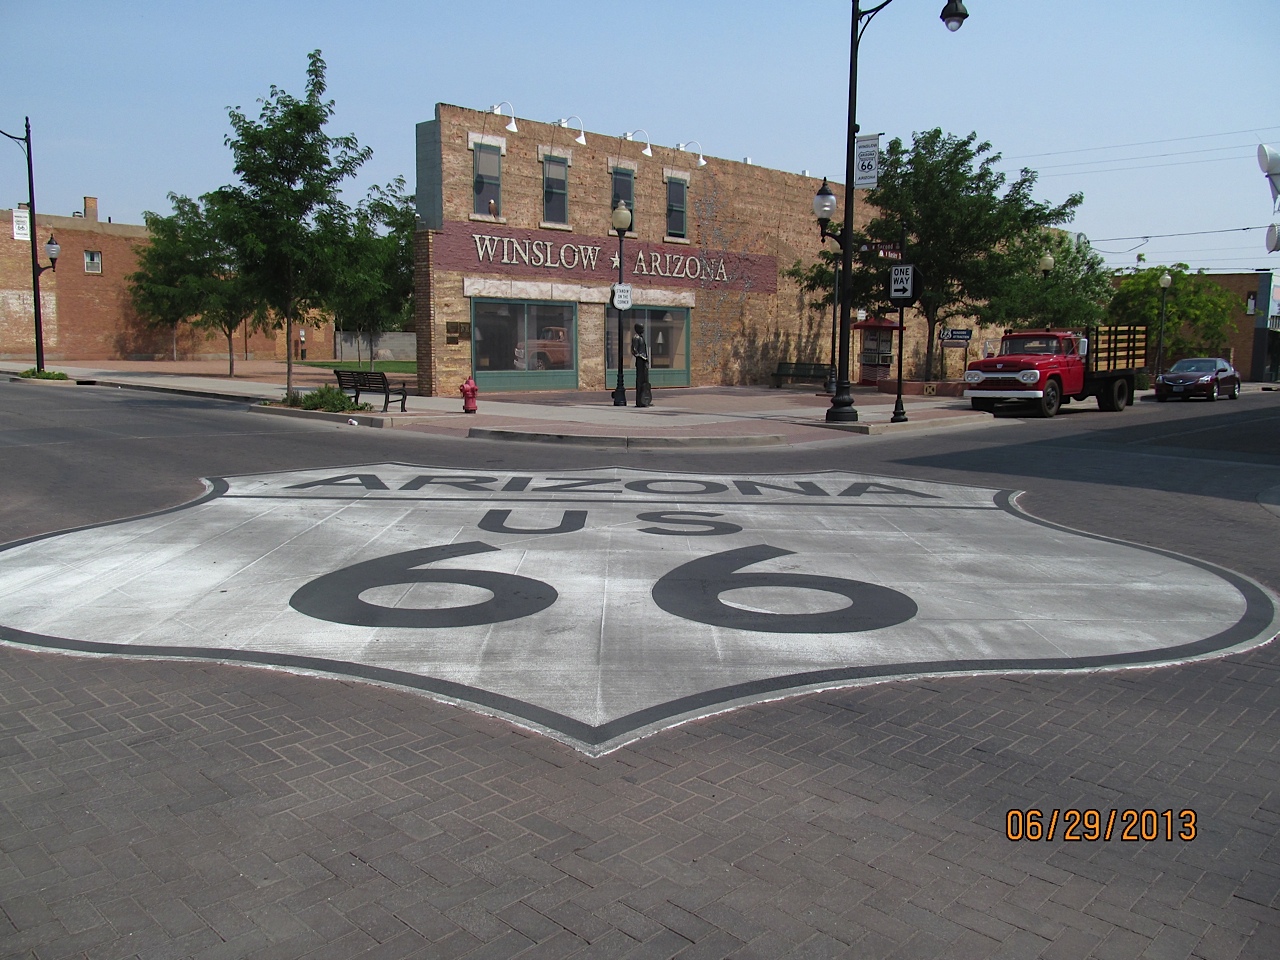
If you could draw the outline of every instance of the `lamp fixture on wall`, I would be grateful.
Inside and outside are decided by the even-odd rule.
[[[692,144],[698,144],[698,151],[697,166],[701,167],[707,165],[702,153],[702,148],[700,142],[696,140],[692,140],[687,142],[677,144],[677,149],[683,151],[689,151]]]
[[[586,142],[583,120],[575,115],[568,118],[558,120],[557,125],[563,128],[569,128],[570,121],[576,119],[579,123],[579,130],[577,135],[574,139],[577,144],[585,146]]]
[[[501,108],[504,103],[508,106],[510,119],[505,128],[508,132],[517,133],[518,129],[514,115],[514,106],[508,101],[503,101],[491,107],[491,113],[501,116]]]
[[[642,129],[638,129],[634,131],[629,131],[625,133],[623,139],[630,141],[634,141],[637,135],[643,134],[646,145],[641,152],[645,157],[653,157],[650,139],[646,130]]]

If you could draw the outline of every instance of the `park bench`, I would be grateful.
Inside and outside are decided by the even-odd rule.
[[[829,365],[821,363],[780,361],[775,372],[771,375],[773,380],[773,386],[778,389],[785,378],[789,382],[802,381],[824,383],[828,378],[830,369]]]
[[[343,370],[333,370],[340,389],[353,394],[353,400],[359,403],[361,391],[384,395],[384,406],[382,412],[386,412],[393,397],[400,399],[402,412],[406,412],[407,389],[404,380],[394,387],[388,380],[385,373],[379,372]]]

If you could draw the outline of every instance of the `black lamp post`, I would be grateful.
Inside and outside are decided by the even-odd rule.
[[[618,237],[618,284],[623,285],[623,250],[624,236],[631,226],[633,219],[632,214],[624,201],[619,199],[612,213],[611,224]],[[624,381],[623,344],[625,334],[623,310],[619,310],[615,301],[615,308],[618,317],[617,338],[617,376],[616,387],[613,393],[613,405],[626,407],[627,403]]]
[[[1162,354],[1166,312],[1166,304],[1168,291],[1172,281],[1171,276],[1166,270],[1159,279],[1161,290],[1160,320],[1159,325],[1156,362],[1156,377],[1162,373]]]
[[[826,416],[828,422],[855,422],[858,418],[851,392],[850,372],[851,298],[850,276],[852,271],[854,215],[854,184],[856,165],[856,138],[859,128],[856,122],[856,100],[858,51],[861,35],[873,16],[893,1],[885,0],[867,9],[860,8],[861,0],[853,0],[851,31],[845,188],[846,196],[842,234],[829,231],[831,216],[835,209],[835,198],[825,180],[814,201],[814,210],[820,224],[820,237],[836,239],[842,247],[841,286],[838,290],[840,305],[840,340],[838,356],[838,384]],[[951,32],[957,31],[969,15],[961,0],[948,0],[939,16]]]
[[[36,368],[39,372],[44,370],[44,359],[39,276],[47,269],[56,270],[56,262],[60,254],[60,248],[52,234],[45,245],[45,252],[51,262],[48,267],[40,266],[37,249],[37,233],[33,167],[31,149],[31,133],[29,116],[25,120],[25,136],[19,137],[0,130],[0,134],[20,144],[26,154],[29,192],[28,210],[30,220],[29,231],[32,271]]]

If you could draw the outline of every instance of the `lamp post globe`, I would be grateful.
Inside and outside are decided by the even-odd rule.
[[[1039,259],[1038,267],[1041,274],[1047,276],[1054,268],[1056,261],[1051,253],[1047,252]]]
[[[56,263],[60,255],[61,249],[54,236],[51,234],[49,239],[44,246],[45,253],[51,264],[51,268],[56,271]]]
[[[940,16],[949,31],[954,32],[958,30],[969,15],[961,0],[948,0]]]

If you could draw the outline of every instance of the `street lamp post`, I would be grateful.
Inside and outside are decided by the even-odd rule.
[[[45,245],[45,251],[51,262],[48,267],[40,265],[37,250],[37,234],[33,166],[31,150],[31,131],[29,117],[26,117],[24,137],[19,137],[0,130],[0,134],[20,144],[26,157],[29,193],[28,209],[30,221],[29,228],[30,251],[32,271],[36,370],[43,372],[44,360],[41,306],[39,276],[47,269],[56,270],[56,262],[60,254],[60,248],[52,234]]]
[[[853,0],[851,28],[845,190],[843,230],[839,235],[829,231],[830,216],[835,210],[835,199],[824,178],[823,188],[814,199],[814,211],[819,220],[821,238],[835,239],[842,247],[841,284],[837,289],[840,306],[840,334],[837,389],[826,415],[828,422],[855,422],[858,418],[851,392],[850,359],[853,242],[854,216],[854,185],[856,166],[856,139],[859,128],[856,122],[856,106],[858,51],[861,35],[876,13],[888,6],[893,0],[885,0],[867,9],[860,8],[861,0]],[[968,16],[962,0],[948,0],[939,16],[950,31],[957,31]],[[823,198],[824,189],[829,201]]]
[[[618,287],[623,285],[623,250],[624,236],[631,226],[633,221],[632,214],[624,201],[619,199],[612,212],[611,225],[618,238]],[[625,335],[623,310],[618,307],[615,294],[615,310],[617,314],[617,376],[616,387],[613,393],[613,405],[626,407],[627,403],[624,381],[623,344]]]
[[[894,423],[909,422],[903,403],[903,361],[905,314],[905,307],[900,305],[899,311],[897,338],[897,390],[895,406],[890,422]],[[901,237],[899,251],[903,263],[909,262],[907,256],[907,229],[904,222],[901,226]]]
[[[1157,377],[1161,374],[1163,341],[1165,325],[1167,294],[1172,281],[1171,276],[1166,270],[1159,279],[1159,284],[1161,288],[1161,300],[1156,362],[1156,368],[1155,372]]]

